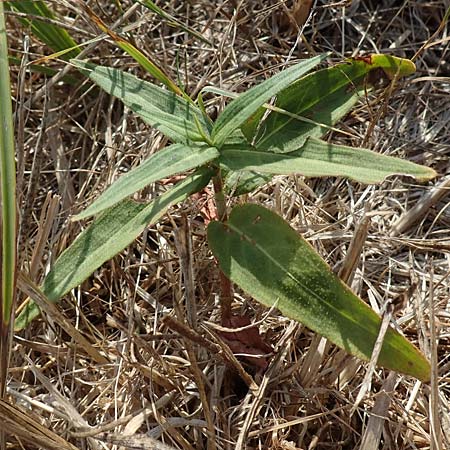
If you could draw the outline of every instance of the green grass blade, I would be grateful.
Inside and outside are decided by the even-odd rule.
[[[0,149],[1,221],[0,225],[1,233],[1,254],[0,271],[1,275],[0,312],[0,397],[4,396],[9,358],[10,328],[15,299],[16,269],[17,210],[16,205],[16,175],[13,118],[12,117],[11,90],[9,72],[7,35],[3,5],[0,1],[0,141]]]
[[[35,17],[32,19],[21,19],[21,22],[28,27],[29,26],[37,37],[54,51],[62,51],[72,47],[73,50],[63,55],[63,59],[68,60],[77,56],[80,52],[75,41],[65,29],[39,20],[39,16],[50,19],[55,19],[54,15],[43,1],[30,1],[23,0],[19,1],[13,1],[5,2],[9,8]]]
[[[218,150],[212,147],[190,147],[179,144],[174,144],[154,154],[138,166],[126,174],[122,176],[107,189],[97,200],[81,213],[74,217],[76,221],[99,213],[117,203],[148,185],[163,178],[201,166],[210,161],[218,157]]]
[[[272,97],[283,90],[300,77],[311,70],[326,58],[329,54],[323,54],[303,61],[277,74],[269,79],[250,89],[228,104],[218,118],[213,128],[212,135],[213,143],[219,147],[223,145],[229,135],[238,128],[264,104]]]
[[[213,222],[208,226],[208,240],[213,253],[217,259],[224,274],[254,298],[268,307],[276,307],[285,315],[302,323],[322,335],[351,354],[365,360],[369,360],[380,329],[381,321],[377,314],[334,275],[327,265],[307,242],[280,217],[262,206],[248,204],[234,208],[227,223]],[[430,365],[423,355],[401,335],[390,327],[386,334],[378,360],[379,365],[426,381],[430,380]]]
[[[408,175],[422,181],[433,179],[437,175],[433,169],[400,159],[375,153],[366,149],[348,147],[329,143],[310,137],[301,149],[288,153],[275,153],[257,150],[249,146],[240,148],[236,147],[224,148],[218,161],[231,171],[248,170],[265,173],[284,175],[296,173],[310,177],[336,176],[349,178],[359,182],[368,184],[380,183],[387,177],[393,175]]]
[[[169,90],[181,96],[190,102],[193,102],[187,94],[155,63],[150,58],[146,56],[130,42],[120,36],[109,28],[86,4],[84,7],[92,19],[101,30],[112,38],[117,45],[134,59],[149,73],[158,80],[168,87]]]
[[[161,88],[153,84],[140,79],[133,75],[114,68],[98,66],[78,60],[70,61],[87,76],[107,92],[119,99],[146,122],[157,129],[176,142],[188,144],[193,141],[199,141],[203,140],[196,125],[196,118],[204,130],[208,130],[209,125],[198,108],[174,93]]]
[[[124,200],[105,212],[80,234],[70,247],[61,254],[44,281],[42,289],[49,301],[55,302],[72,289],[80,284],[105,262],[117,254],[134,241],[147,226],[155,222],[173,205],[182,201],[192,194],[199,191],[208,184],[213,172],[209,170],[202,169],[184,179],[171,189],[148,204],[139,204],[130,200]],[[39,313],[39,309],[35,303],[30,302],[17,318],[15,322],[15,329],[20,330],[26,327]]]

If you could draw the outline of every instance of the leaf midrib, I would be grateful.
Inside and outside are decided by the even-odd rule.
[[[364,331],[366,329],[361,326],[359,322],[352,318],[352,317],[345,314],[340,310],[336,308],[333,304],[327,301],[322,299],[315,291],[306,286],[298,280],[296,276],[286,269],[285,269],[283,265],[269,253],[251,237],[230,222],[228,222],[227,226],[237,233],[240,236],[246,240],[252,243],[253,246],[258,250],[272,263],[276,266],[284,273],[293,281],[298,284],[301,288],[313,297],[316,301],[324,303],[331,309],[344,318],[348,320],[352,323],[357,325],[358,328]],[[371,312],[375,314],[375,312],[371,310]],[[389,343],[388,343],[391,347],[393,346]]]

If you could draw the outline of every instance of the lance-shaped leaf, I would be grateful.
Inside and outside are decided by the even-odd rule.
[[[148,204],[140,204],[127,199],[119,203],[102,214],[85,230],[78,237],[60,256],[46,277],[42,286],[42,290],[50,302],[55,302],[72,289],[80,284],[105,262],[117,254],[134,241],[147,226],[157,221],[167,210],[171,206],[182,201],[192,194],[199,191],[206,186],[211,178],[213,171],[208,169],[202,169],[187,177],[170,190]],[[22,329],[39,314],[39,309],[35,303],[30,302],[17,318],[15,324],[16,331]]]
[[[180,96],[159,87],[149,82],[140,79],[133,75],[114,68],[98,66],[74,59],[71,62],[104,90],[119,99],[146,122],[159,130],[175,142],[184,143],[203,140],[198,128],[198,124],[206,131],[210,125],[204,118],[200,110]]]
[[[408,75],[414,71],[415,67],[411,61],[386,55],[374,55],[364,58],[350,59],[333,67],[317,71],[300,79],[278,94],[275,105],[276,111],[272,111],[260,127],[255,142],[256,148],[276,152],[289,152],[301,147],[309,136],[320,138],[346,114],[350,111],[362,93],[371,88],[372,83],[376,81],[375,76],[365,77],[369,74],[373,74],[378,70],[389,70],[390,75],[396,68],[401,76]],[[250,131],[253,124],[249,123],[247,127]]]
[[[329,54],[324,54],[303,61],[279,73],[242,94],[227,105],[216,121],[212,131],[212,135],[213,143],[219,147],[223,145],[226,139],[232,132],[238,128],[265,103],[272,97],[295,81],[297,79],[312,69],[326,58]]]
[[[8,60],[8,51],[7,32],[4,13],[3,4],[0,4],[0,133],[0,397],[4,396],[6,392],[7,379],[12,336],[11,329],[13,313],[16,295],[17,259],[17,219],[18,215],[16,189],[16,170],[14,132],[14,124],[11,100],[11,87]],[[2,447],[6,448],[4,436],[2,432]]]
[[[369,360],[380,329],[381,321],[378,315],[333,274],[327,265],[306,241],[279,216],[262,206],[248,204],[234,208],[227,223],[211,222],[208,228],[208,240],[212,251],[225,275],[258,301],[269,307],[275,306],[285,315],[302,323],[322,335],[351,354],[365,360]],[[394,329],[388,328],[378,360],[378,365],[427,381],[430,377],[430,366],[424,356],[409,342]]]
[[[155,153],[141,164],[126,174],[122,176],[116,181],[92,204],[85,210],[73,218],[79,220],[99,213],[148,185],[163,178],[198,167],[218,157],[219,154],[217,149],[213,147],[191,147],[180,144],[175,144]]]
[[[430,168],[396,158],[375,153],[366,149],[348,147],[329,143],[310,137],[301,149],[288,153],[275,153],[257,150],[249,146],[233,147],[223,147],[219,161],[222,165],[231,171],[247,170],[265,173],[284,175],[296,173],[310,177],[335,176],[346,177],[362,183],[372,184],[382,182],[387,176],[398,174],[412,176],[419,180],[428,180],[436,177],[436,172]]]

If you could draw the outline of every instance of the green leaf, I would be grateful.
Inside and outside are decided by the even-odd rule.
[[[332,273],[328,266],[305,240],[278,215],[260,206],[247,204],[242,206],[235,207],[227,223],[213,222],[208,226],[208,240],[212,251],[225,275],[258,301],[269,307],[275,306],[286,316],[299,321],[328,339],[351,354],[365,360],[369,360],[382,322],[377,314]],[[428,362],[418,350],[394,329],[388,328],[378,360],[378,364],[396,371],[413,376],[423,381],[430,380],[430,367]]]
[[[182,201],[192,194],[199,191],[207,185],[213,174],[212,170],[200,170],[186,178],[170,190],[148,204],[141,204],[128,200],[123,201],[106,211],[87,228],[79,236],[60,256],[46,277],[43,284],[42,289],[49,301],[55,302],[72,289],[80,284],[105,262],[110,259],[132,243],[147,226],[157,221],[167,210],[171,206]],[[21,330],[39,314],[39,309],[35,303],[30,302],[17,318],[15,324],[15,330]]]
[[[365,58],[353,58],[359,60],[363,60],[374,68],[378,68],[382,69],[385,74],[390,78],[398,77],[402,77],[410,75],[414,73],[416,69],[415,64],[410,60],[389,55],[379,54],[372,54]]]
[[[248,142],[252,142],[258,150],[282,153],[293,151],[302,147],[309,137],[320,138],[331,130],[338,131],[333,126],[350,111],[360,97],[365,94],[376,80],[372,75],[383,68],[398,71],[398,76],[410,75],[414,70],[414,65],[411,61],[386,55],[373,55],[363,58],[352,58],[341,64],[314,72],[299,79],[277,95],[275,106],[263,105],[240,127]],[[237,196],[256,188],[267,182],[268,175],[259,175],[254,172],[243,171],[238,174],[229,174],[226,183]],[[266,117],[261,123],[264,113]]]
[[[351,59],[346,62],[333,67],[317,71],[300,79],[278,94],[275,106],[280,112],[272,111],[260,126],[260,130],[254,144],[258,149],[276,152],[289,152],[301,147],[309,136],[320,138],[335,124],[350,111],[361,95],[369,88],[374,80],[366,76],[382,66],[386,67],[390,61],[392,70],[396,66],[402,75],[409,74],[407,70],[412,63],[408,60],[380,55],[374,55],[365,59]],[[374,60],[378,64],[366,62]]]
[[[63,59],[68,60],[78,55],[80,51],[76,43],[65,29],[50,23],[39,20],[39,16],[44,18],[55,19],[55,17],[51,10],[46,6],[45,2],[37,0],[31,1],[22,0],[18,1],[10,1],[5,3],[8,8],[26,14],[33,16],[33,19],[20,19],[24,25],[31,28],[34,34],[54,51],[60,51],[68,49],[73,49],[69,52],[63,55]]]
[[[255,145],[258,149],[275,152],[289,152],[301,147],[310,136],[319,138],[326,134],[332,126],[348,113],[355,104],[364,90],[363,78],[368,72],[368,65],[359,62],[349,64],[345,63],[334,67],[318,71],[304,77],[294,83],[278,95],[275,106],[287,113],[272,111],[260,126],[258,135],[255,140]]]
[[[149,73],[154,77],[165,85],[168,89],[177,94],[182,96],[190,102],[192,102],[185,92],[153,61],[140,50],[132,43],[118,34],[107,26],[100,17],[96,15],[94,11],[85,3],[83,6],[93,22],[105,33],[109,35],[112,40],[123,50],[127,53]]]
[[[337,176],[349,178],[359,182],[369,184],[382,182],[389,175],[405,175],[412,176],[419,180],[428,180],[436,177],[436,172],[430,168],[396,158],[375,153],[366,149],[348,147],[329,143],[313,138],[309,138],[303,147],[293,152],[287,153],[275,153],[257,150],[249,146],[233,147],[235,146],[225,147],[222,151],[219,162],[229,170],[233,171],[244,170],[250,170],[263,173],[280,174],[286,175],[296,173],[309,177]]]
[[[277,74],[269,79],[250,89],[228,104],[218,118],[212,130],[212,137],[214,145],[221,147],[229,135],[238,128],[268,100],[279,92],[284,89],[301,76],[311,70],[326,58],[329,54],[323,54],[303,61]]]
[[[174,144],[155,153],[138,166],[122,176],[116,181],[97,199],[85,210],[74,217],[76,221],[97,214],[110,207],[148,185],[163,178],[198,167],[216,158],[219,154],[216,148],[210,147],[190,147],[179,144]]]
[[[12,95],[8,59],[8,45],[3,4],[0,4],[0,130],[0,256],[0,369],[0,396],[2,395],[5,384],[9,353],[8,343],[9,335],[9,326],[15,298],[17,238],[17,225],[16,170],[14,132],[14,125],[11,100]]]
[[[203,117],[201,111],[183,98],[174,93],[161,88],[153,84],[140,79],[133,75],[114,68],[98,66],[74,59],[71,62],[104,90],[119,99],[146,122],[159,130],[174,141],[187,144],[193,141],[202,141],[203,139],[196,124],[196,120],[207,131],[210,126]]]

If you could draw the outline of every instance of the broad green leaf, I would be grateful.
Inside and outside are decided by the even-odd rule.
[[[192,194],[199,191],[207,185],[212,175],[212,170],[199,170],[182,181],[170,190],[148,204],[140,204],[127,199],[123,201],[106,211],[91,224],[60,256],[43,282],[42,290],[50,302],[55,302],[72,289],[80,284],[105,262],[117,254],[134,241],[147,226],[157,221],[167,210],[171,206],[182,201]],[[15,324],[16,331],[22,329],[39,314],[39,308],[31,301],[17,318]]]
[[[202,141],[203,139],[199,132],[196,120],[204,130],[208,130],[209,125],[204,119],[200,110],[189,102],[174,93],[161,88],[153,84],[140,79],[133,75],[114,68],[98,66],[75,59],[71,62],[104,90],[119,99],[146,122],[159,130],[174,141],[181,143],[189,143],[193,141]]]
[[[409,74],[407,70],[412,61],[381,55],[372,55],[372,59],[378,61],[378,64],[370,63],[365,59],[350,59],[333,67],[317,71],[300,79],[281,92],[277,97],[275,107],[285,112],[272,111],[259,127],[259,132],[254,144],[258,149],[276,152],[289,152],[301,147],[309,136],[320,138],[335,124],[348,113],[366,89],[371,87],[372,80],[367,75],[381,66],[384,60],[384,68],[390,63],[391,69],[397,66],[402,75]],[[246,127],[251,129],[251,123]],[[378,57],[383,57],[381,62]]]
[[[286,316],[301,322],[348,352],[364,360],[369,360],[382,322],[377,314],[334,275],[328,266],[305,240],[278,215],[260,206],[248,204],[235,207],[227,223],[213,222],[208,226],[208,240],[211,249],[225,275],[258,301],[269,307],[276,307]],[[394,329],[388,328],[378,360],[379,365],[426,381],[430,380],[430,365],[423,355],[410,343]]]
[[[227,105],[216,121],[212,131],[212,137],[214,145],[221,147],[232,132],[238,128],[265,103],[273,96],[288,86],[304,74],[311,70],[326,58],[329,54],[324,54],[303,61],[279,73],[242,94]]]
[[[45,2],[36,0],[32,1],[23,0],[17,1],[18,0],[5,2],[6,6],[10,9],[33,16],[33,19],[20,19],[23,24],[31,27],[34,34],[54,51],[61,51],[70,48],[74,48],[62,57],[67,60],[74,57],[80,53],[76,43],[64,28],[39,20],[39,16],[44,18],[55,19],[54,15]]]
[[[85,210],[74,217],[76,221],[97,214],[136,192],[148,185],[163,178],[198,167],[218,157],[219,153],[214,147],[190,147],[180,144],[174,144],[155,153],[138,166],[122,176],[116,181],[97,199]]]
[[[436,172],[430,168],[396,158],[375,153],[366,149],[348,147],[329,143],[310,137],[305,144],[298,150],[288,153],[275,153],[257,150],[250,146],[235,147],[231,146],[223,149],[219,161],[226,168],[231,171],[248,170],[264,173],[286,175],[296,173],[309,177],[337,176],[349,178],[359,182],[369,184],[382,182],[389,175],[405,175],[412,176],[419,180],[428,180],[436,177]]]

